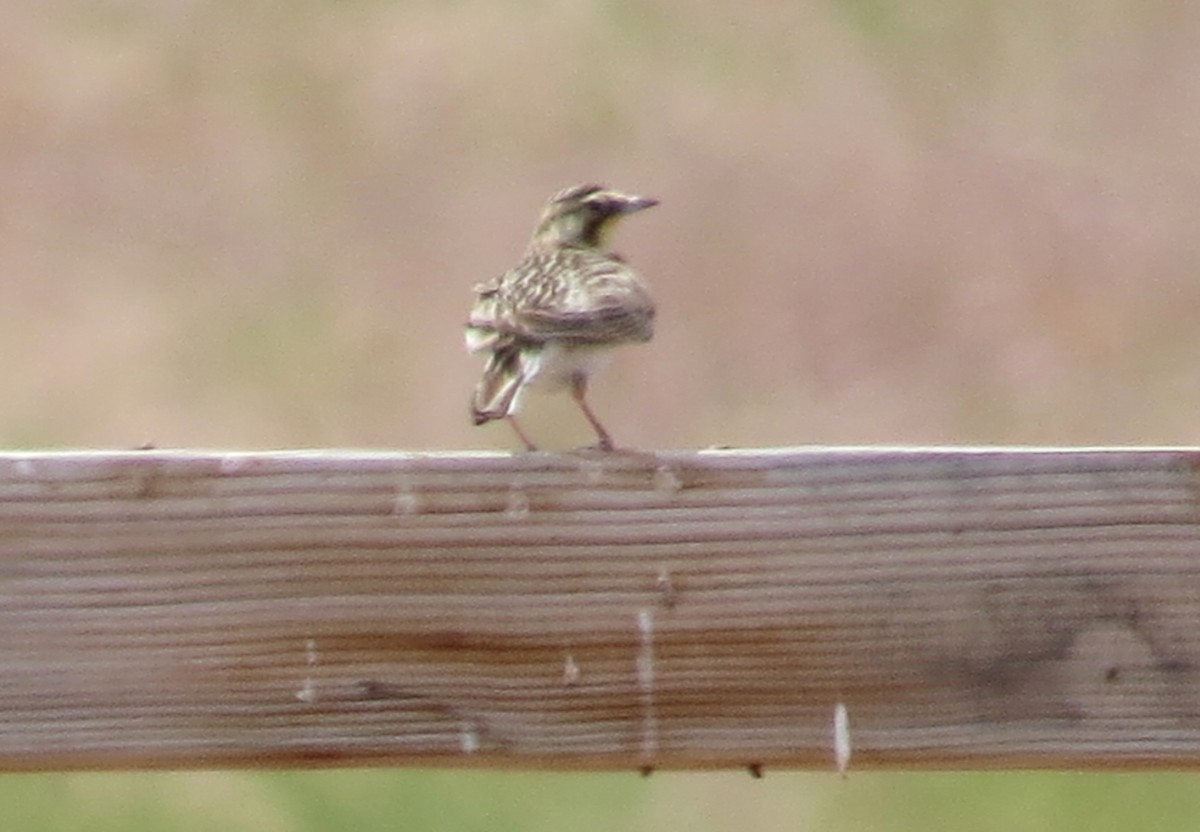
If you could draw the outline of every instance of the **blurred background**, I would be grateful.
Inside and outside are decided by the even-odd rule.
[[[505,426],[470,427],[465,402],[482,363],[461,347],[472,286],[517,262],[543,199],[565,185],[594,180],[659,198],[663,204],[622,226],[615,244],[651,285],[661,308],[656,341],[624,350],[593,385],[593,402],[620,443],[643,448],[848,443],[1196,444],[1200,439],[1200,48],[1200,5],[1159,0],[941,0],[900,4],[876,0],[504,0],[208,0],[4,0],[0,45],[0,351],[0,429],[8,447],[226,447],[513,448]],[[36,775],[0,777],[0,812],[26,829],[258,829],[726,829],[1193,829],[1200,814],[1200,783],[1192,775],[910,774],[776,774],[558,775],[404,771]],[[550,447],[571,448],[593,437],[562,396],[529,401],[528,431]]]

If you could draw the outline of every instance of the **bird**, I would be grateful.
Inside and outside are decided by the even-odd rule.
[[[608,451],[615,449],[614,441],[586,401],[589,377],[605,364],[614,347],[652,340],[656,307],[646,286],[621,256],[608,249],[610,235],[621,218],[658,204],[656,199],[628,194],[598,184],[582,184],[563,189],[546,201],[523,257],[516,267],[474,287],[475,299],[466,324],[465,339],[468,352],[486,354],[485,367],[469,404],[475,426],[504,418],[528,451],[538,450],[516,419],[526,388],[568,389],[598,438],[597,448]]]

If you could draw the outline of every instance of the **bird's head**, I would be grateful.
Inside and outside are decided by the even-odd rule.
[[[608,235],[621,217],[658,204],[656,199],[631,195],[593,184],[586,184],[564,189],[551,198],[544,208],[533,236],[534,245],[559,246],[569,245],[597,247],[604,245]]]

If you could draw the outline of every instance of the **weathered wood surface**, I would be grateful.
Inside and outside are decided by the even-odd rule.
[[[583,768],[833,767],[835,706],[848,716],[851,767],[1197,767],[1200,763],[1200,450],[856,449],[639,454],[129,453],[5,453],[0,459],[0,770],[88,767],[293,766],[368,764]]]

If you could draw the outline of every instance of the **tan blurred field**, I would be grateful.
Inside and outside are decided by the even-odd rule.
[[[4,395],[0,424],[11,446],[278,446],[511,447],[504,427],[471,428],[464,408],[479,362],[462,351],[460,326],[474,285],[517,259],[542,199],[562,185],[593,178],[660,197],[662,206],[622,228],[617,246],[653,285],[662,310],[656,342],[624,351],[595,385],[595,402],[620,440],[639,447],[816,443],[1181,443],[1196,442],[1200,219],[1200,7],[1166,3],[927,3],[903,9],[871,0],[824,4],[761,0],[745,6],[683,2],[222,3],[218,2],[10,2],[0,62],[3,311]],[[590,438],[577,414],[554,398],[531,405],[532,431],[564,448]]]
[[[204,2],[200,0],[8,0],[0,42],[0,322],[0,433],[9,447],[259,447],[512,448],[504,426],[470,427],[465,402],[480,366],[460,342],[472,286],[518,259],[542,199],[566,184],[593,179],[658,197],[663,205],[622,227],[617,246],[653,287],[661,309],[655,342],[624,351],[594,385],[594,403],[620,443],[641,447],[854,443],[1192,444],[1200,441],[1200,5],[1152,0],[885,3],[881,0],[712,2],[615,0]],[[555,448],[592,438],[567,401],[532,401],[529,430]],[[673,814],[702,796],[745,795],[743,784],[710,790],[670,781],[684,796],[647,811],[644,828],[674,828]],[[780,820],[763,808],[760,829]]]

